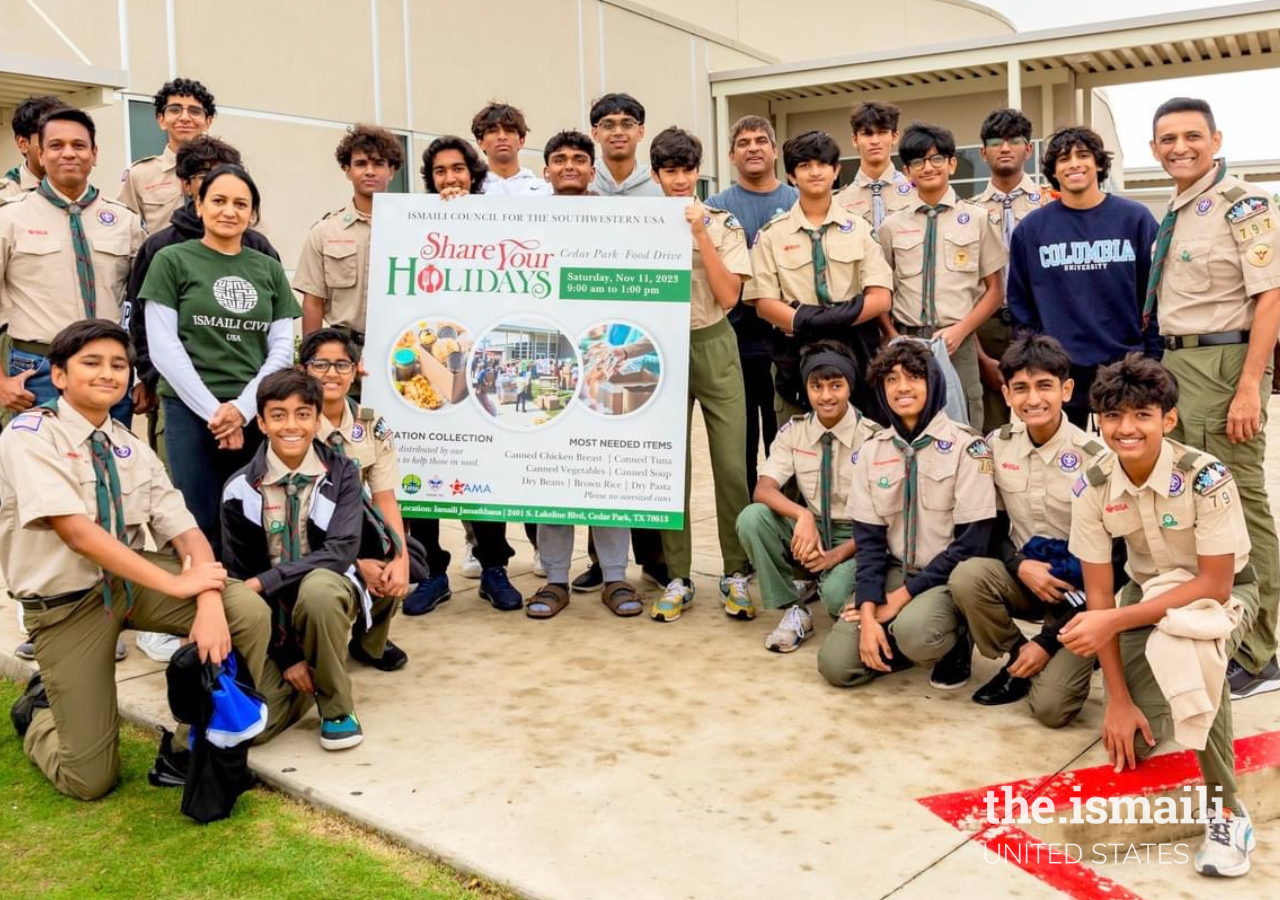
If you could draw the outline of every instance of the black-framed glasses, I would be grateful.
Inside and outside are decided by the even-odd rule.
[[[206,118],[206,110],[201,106],[195,105],[189,106],[185,106],[181,104],[170,104],[164,107],[164,112],[168,115],[174,117],[179,117],[185,112],[191,118],[197,120],[202,120]]]
[[[313,359],[306,363],[307,368],[320,374],[325,374],[332,368],[339,374],[343,375],[350,374],[355,368],[355,363],[348,360],[340,360],[336,361],[321,359]]]
[[[1013,148],[1019,148],[1027,146],[1029,142],[1026,138],[1019,136],[1018,137],[1006,138],[995,137],[986,139],[983,145],[988,149],[997,149],[1007,142]]]
[[[943,168],[952,157],[939,153],[924,158],[914,159],[905,165],[909,170],[917,172],[922,171],[927,163],[934,168]]]

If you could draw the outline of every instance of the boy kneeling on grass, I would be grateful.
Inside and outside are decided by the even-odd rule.
[[[937,689],[955,690],[969,680],[973,644],[947,584],[954,567],[962,560],[985,553],[997,509],[991,449],[978,433],[947,418],[944,375],[926,343],[913,338],[892,341],[873,359],[867,375],[892,426],[876,433],[856,453],[847,516],[852,519],[857,561],[856,591],[819,652],[818,670],[833,685],[846,688],[867,683],[877,675],[916,665],[933,667],[930,683]]]
[[[298,369],[287,369],[264,378],[257,389],[258,425],[266,439],[251,462],[232,476],[224,487],[221,517],[224,559],[227,569],[265,599],[272,612],[274,628],[268,654],[271,661],[259,686],[269,705],[270,735],[296,720],[313,696],[321,716],[320,743],[325,750],[337,750],[357,746],[364,738],[355,710],[345,656],[353,623],[360,623],[362,652],[376,660],[369,648],[383,647],[402,653],[386,641],[396,596],[372,597],[356,566],[366,513],[359,470],[355,462],[316,440],[324,392],[318,381]]]
[[[1236,794],[1232,721],[1226,665],[1255,620],[1260,593],[1249,559],[1251,546],[1238,494],[1230,470],[1213,456],[1165,438],[1177,423],[1178,384],[1170,372],[1154,361],[1132,353],[1123,360],[1100,369],[1089,393],[1092,408],[1099,418],[1102,437],[1112,452],[1085,469],[1076,483],[1069,551],[1081,560],[1087,608],[1064,627],[1059,638],[1071,653],[1100,659],[1107,697],[1101,736],[1116,770],[1134,767],[1162,740],[1173,736],[1197,748],[1197,758],[1214,807],[1207,813],[1206,838],[1194,861],[1198,873],[1214,876],[1246,875],[1255,841],[1248,813]],[[1174,661],[1174,675],[1183,688],[1197,687],[1175,695],[1172,707],[1162,688],[1170,665],[1166,635],[1196,622],[1200,628],[1190,667]],[[1121,591],[1117,608],[1111,559],[1113,537],[1124,538],[1131,580]],[[1217,678],[1210,678],[1203,657],[1217,658]],[[1205,619],[1220,623],[1216,635],[1203,629]],[[1188,698],[1208,701],[1188,710]],[[1185,683],[1190,672],[1199,685]]]
[[[126,627],[187,637],[198,646],[202,661],[220,663],[235,647],[256,683],[261,683],[270,625],[268,611],[246,586],[231,581],[153,451],[108,413],[125,395],[134,356],[128,334],[115,323],[86,318],[57,333],[48,354],[58,400],[16,416],[0,437],[0,558],[12,595],[23,605],[40,669],[10,712],[25,752],[60,792],[86,801],[103,796],[115,785],[120,767],[114,652],[119,633]],[[142,551],[148,529],[161,552]]]
[[[736,524],[738,536],[757,574],[763,602],[766,609],[785,609],[784,616],[765,642],[766,649],[781,653],[792,652],[813,633],[813,622],[806,603],[813,597],[801,598],[793,579],[793,565],[819,580],[818,593],[831,616],[838,616],[854,587],[855,547],[846,509],[854,458],[862,444],[880,428],[849,402],[858,378],[857,367],[847,348],[840,342],[825,340],[812,343],[801,356],[800,373],[812,411],[786,421],[775,438],[754,490],[754,502],[739,514]],[[794,475],[803,503],[791,501],[781,490]]]

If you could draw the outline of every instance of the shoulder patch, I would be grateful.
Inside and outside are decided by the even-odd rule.
[[[39,431],[44,419],[44,415],[40,413],[27,412],[17,416],[10,422],[9,427],[12,430],[29,431],[35,433]]]
[[[1084,475],[1080,475],[1074,482],[1072,488],[1072,492],[1075,497],[1080,497],[1087,488],[1088,484]]]
[[[1267,199],[1262,197],[1247,197],[1234,203],[1225,213],[1226,220],[1233,225],[1265,212],[1269,209],[1269,203]]]
[[[992,459],[993,455],[990,445],[983,439],[979,438],[966,446],[966,453],[974,459]]]
[[[727,228],[735,230],[743,230],[741,225],[732,213],[726,213],[723,224]]]
[[[375,440],[381,441],[386,440],[392,437],[394,433],[382,417],[378,417],[373,427],[373,432]]]
[[[1233,477],[1226,465],[1216,460],[1207,464],[1195,475],[1193,487],[1196,494],[1204,495],[1228,482]]]

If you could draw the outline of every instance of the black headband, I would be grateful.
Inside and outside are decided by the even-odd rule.
[[[803,381],[807,383],[810,375],[814,370],[824,366],[831,366],[842,373],[852,389],[857,382],[858,375],[856,366],[852,360],[843,354],[831,351],[824,351],[804,357],[801,366],[801,373]]]

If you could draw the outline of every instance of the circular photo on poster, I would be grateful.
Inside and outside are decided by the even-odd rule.
[[[408,322],[391,349],[388,361],[388,374],[394,390],[405,403],[416,410],[432,413],[448,411],[464,401],[468,393],[468,381],[466,375],[466,357],[472,346],[472,336],[466,327],[453,320],[426,318]]]
[[[579,389],[579,400],[594,414],[613,418],[627,416],[640,411],[652,400],[661,384],[663,365],[660,352],[656,344],[646,332],[629,322],[614,320],[591,326],[578,340],[577,347],[583,361],[583,375]]]
[[[539,317],[529,316],[506,319],[489,328],[474,344],[467,366],[467,380],[473,401],[485,415],[504,427],[524,431],[542,428],[557,420],[574,401],[580,380],[581,364],[572,342],[552,321]]]

